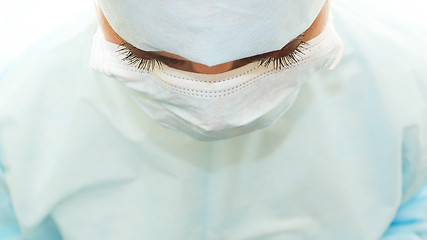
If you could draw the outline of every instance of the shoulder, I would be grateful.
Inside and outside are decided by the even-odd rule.
[[[338,0],[335,3],[336,26],[345,43],[346,49],[345,59],[337,70],[337,74],[343,79],[347,77],[351,78],[360,93],[357,101],[362,103],[363,99],[369,99],[363,107],[367,109],[370,107],[374,109],[361,117],[366,118],[371,118],[372,122],[377,124],[371,129],[376,129],[382,125],[393,123],[398,124],[397,135],[401,144],[402,168],[402,179],[403,201],[408,200],[419,188],[424,183],[426,175],[427,144],[425,140],[427,135],[427,67],[427,31],[427,21],[417,21],[396,10],[387,9],[387,5],[379,6],[378,1]],[[382,117],[390,122],[376,121]]]
[[[77,105],[82,101],[82,96],[93,95],[93,91],[98,91],[95,84],[102,77],[90,69],[90,53],[93,35],[97,27],[95,18],[76,19],[74,23],[59,29],[41,41],[35,44],[0,74],[0,141],[1,155],[5,155],[10,148],[9,154],[20,154],[15,148],[23,144],[37,146],[44,142],[49,142],[48,147],[52,140],[57,141],[71,122]],[[18,156],[13,155],[8,158],[17,160]]]
[[[345,52],[343,60],[334,73],[342,79],[349,79],[359,87],[365,98],[371,98],[370,102],[377,102],[382,110],[392,118],[404,125],[408,125],[420,120],[427,98],[427,59],[427,45],[421,43],[427,42],[427,34],[424,30],[427,26],[427,22],[417,22],[413,21],[405,15],[399,15],[396,11],[381,6],[381,1],[335,0],[332,12],[335,17],[335,23],[337,31],[342,38],[345,46]]]
[[[96,29],[96,23],[93,18],[88,17],[84,19],[77,19],[70,24],[64,26],[30,47],[26,52],[13,62],[0,73],[0,119],[6,115],[11,113],[22,114],[30,109],[40,112],[61,105],[61,103],[69,102],[84,80],[88,78],[93,74],[89,66],[90,52],[92,37]]]

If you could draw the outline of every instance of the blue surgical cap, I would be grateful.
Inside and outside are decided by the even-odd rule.
[[[192,61],[211,66],[280,49],[309,28],[321,10],[326,0],[209,0],[98,0],[98,4],[113,29],[125,40],[140,49],[148,51],[165,51],[179,55]]]

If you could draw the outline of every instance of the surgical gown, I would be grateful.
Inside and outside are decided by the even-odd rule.
[[[211,142],[198,141],[162,127],[147,116],[130,97],[126,88],[115,79],[92,71],[89,66],[92,37],[97,27],[95,17],[81,18],[37,44],[22,57],[0,74],[0,240],[118,240],[379,240],[414,240],[427,239],[427,108],[426,31],[406,23],[388,15],[385,9],[372,9],[366,1],[333,1],[336,28],[345,45],[344,57],[334,71],[321,71],[306,82],[290,111],[271,127],[227,140]]]

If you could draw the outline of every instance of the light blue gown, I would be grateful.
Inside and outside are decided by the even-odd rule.
[[[297,240],[427,240],[427,64],[426,31],[410,26],[378,9],[371,9],[366,5],[343,0],[332,2],[336,28],[346,46],[343,59],[334,71],[322,71],[306,82],[291,110],[269,128],[231,139],[214,142],[201,142],[164,128],[146,116],[129,97],[125,87],[116,80],[93,72],[89,67],[91,39],[96,29],[95,18],[83,19],[46,39],[1,73],[0,80],[0,240],[51,240],[55,239],[78,240]]]

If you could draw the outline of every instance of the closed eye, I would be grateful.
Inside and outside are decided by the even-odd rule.
[[[279,70],[288,68],[298,62],[308,49],[308,44],[301,39],[305,36],[302,33],[301,35],[289,43],[280,50],[254,56],[238,60],[235,61],[234,68],[240,67],[244,65],[258,61],[260,66],[267,67],[273,65],[274,69]],[[149,72],[157,68],[162,68],[162,65],[165,64],[171,67],[182,69],[184,65],[190,63],[190,61],[167,57],[153,52],[144,51],[137,48],[125,41],[117,48],[117,53],[123,56],[122,60],[131,66],[135,67],[142,72]]]

